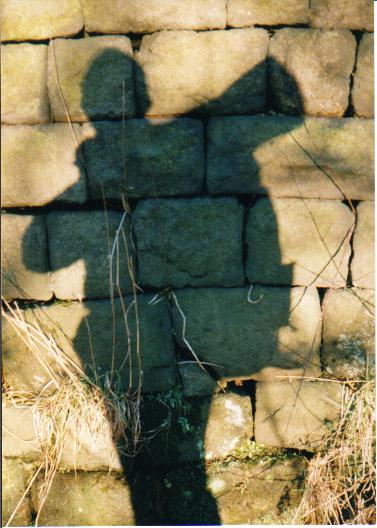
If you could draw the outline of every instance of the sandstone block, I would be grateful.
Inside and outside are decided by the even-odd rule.
[[[105,122],[84,125],[84,133],[86,140],[83,145],[89,178],[89,185],[92,198],[102,199],[103,191],[107,198],[118,199],[123,195],[130,197],[183,195],[196,194],[202,191],[205,167],[204,138],[204,127],[200,121],[182,118],[174,121],[164,120],[129,120],[125,124]]]
[[[350,118],[336,119],[276,116],[215,117],[210,119],[208,127],[207,168],[207,182],[210,193],[242,193],[267,194],[272,197],[284,197],[342,199],[347,198],[359,200],[372,199],[374,195],[374,171],[373,146],[374,136],[373,121]]]
[[[183,318],[177,306],[173,305],[173,324],[176,337],[181,346],[187,347],[184,337],[201,361],[215,364],[219,379],[252,379],[273,380],[279,376],[296,375],[306,375],[317,376],[320,372],[319,352],[321,328],[321,314],[318,294],[316,288],[280,288],[256,287],[251,292],[246,288],[219,289],[215,288],[197,289],[187,289],[175,292],[179,307],[185,316],[185,334],[183,335]]]
[[[248,249],[246,268],[247,276],[251,283],[297,285],[316,285],[320,287],[341,287],[346,285],[349,258],[351,253],[350,238],[354,221],[354,216],[348,207],[340,202],[321,200],[276,199],[261,198],[250,211],[246,232],[246,238]]]
[[[129,38],[122,36],[101,36],[85,39],[68,40],[64,39],[57,39],[50,42],[48,54],[48,87],[52,113],[56,121],[85,121],[126,117],[132,116],[135,112],[135,104],[133,84],[133,52]]]
[[[185,397],[196,397],[212,395],[217,386],[216,381],[211,377],[209,373],[204,372],[196,362],[182,362],[178,364],[179,368],[179,373],[181,378],[183,389],[183,393]]]
[[[338,379],[366,379],[374,377],[375,350],[374,329],[374,291],[353,288],[341,290],[329,290],[326,296],[324,304],[323,329],[323,345],[322,358],[324,366],[326,372]]]
[[[2,422],[3,426],[2,431],[2,452],[4,457],[22,458],[26,461],[31,461],[38,460],[42,453],[40,444],[36,432],[31,407],[27,406],[17,406],[9,404],[3,402],[2,407]]]
[[[47,243],[45,219],[43,215],[34,216],[30,215],[3,214],[1,223],[2,243],[2,251],[1,260],[3,287],[3,294],[6,299],[27,299],[48,300],[53,296],[49,286],[48,277],[49,267],[47,253]]]
[[[1,139],[2,147],[2,207],[40,206],[48,205],[55,200],[70,203],[84,203],[87,198],[87,193],[83,162],[79,153],[77,140],[81,142],[81,129],[79,125],[73,124],[73,132],[67,123],[30,126],[3,126]]]
[[[309,4],[308,0],[289,0],[284,3],[284,9],[278,0],[269,0],[261,2],[258,0],[228,0],[227,4],[228,14],[228,25],[234,27],[240,27],[256,25],[280,25],[304,24],[308,22]]]
[[[137,244],[140,284],[159,288],[168,286],[183,287],[187,285],[198,286],[212,286],[216,285],[229,286],[241,285],[244,281],[242,258],[242,233],[243,209],[234,198],[197,198],[193,199],[167,200],[162,199],[141,201],[135,211],[133,221]]]
[[[38,0],[31,2],[28,0],[2,0],[1,5],[2,15],[1,25],[2,41],[43,40],[61,36],[71,36],[79,33],[83,26],[83,17],[79,0]]]
[[[75,212],[67,211],[57,211],[47,215],[51,270],[50,281],[51,287],[57,298],[64,299],[106,298],[112,294],[117,295],[133,292],[131,269],[134,270],[134,252],[130,237],[131,222],[129,216],[123,216],[122,212],[86,211]],[[116,289],[118,281],[120,290]]]
[[[56,474],[53,481],[39,519],[41,525],[56,526],[131,526],[135,524],[129,487],[125,481],[109,474],[92,472],[90,473],[65,474],[61,473]],[[32,502],[35,510],[38,506],[38,496],[43,480],[39,479],[32,489]]]
[[[136,315],[133,297],[127,296],[122,299],[115,299],[113,312],[110,300],[90,301],[83,304],[78,302],[53,304],[42,309],[28,309],[23,312],[25,319],[32,324],[37,319],[44,331],[53,336],[61,350],[75,363],[84,368],[94,381],[103,379],[113,370],[118,370],[117,374],[125,391],[129,386],[136,389],[141,378],[143,392],[168,390],[174,385],[176,375],[173,343],[170,320],[166,302],[150,305],[153,295],[138,295],[136,300],[138,310]],[[20,390],[39,391],[49,382],[51,378],[6,320],[3,332],[3,369],[4,377],[10,386]],[[40,352],[54,374],[59,378],[62,373],[48,347],[42,346]],[[123,313],[128,310],[126,321]]]
[[[109,9],[106,0],[82,0],[86,30],[90,32],[111,33],[149,33],[165,29],[205,29],[226,28],[226,0],[187,0],[179,2],[172,0],[160,0],[156,2],[152,0],[138,0],[135,4],[134,0],[117,0],[113,9]]]
[[[137,92],[143,114],[148,115],[173,115],[194,112],[203,114],[237,114],[263,112],[265,105],[265,63],[268,47],[268,33],[262,29],[241,29],[239,30],[206,32],[178,31],[166,31],[143,37],[137,60],[140,67],[136,72]]]
[[[49,121],[49,103],[47,89],[47,45],[35,45],[24,43],[22,44],[10,44],[1,46],[1,67],[2,91],[1,122],[9,124],[28,124],[45,123]]]
[[[358,49],[356,70],[352,92],[352,100],[355,112],[358,116],[369,118],[374,116],[374,34],[364,34]]]
[[[337,0],[312,0],[310,3],[310,14],[309,19],[312,26],[318,28],[324,28],[328,29],[337,28],[357,29],[362,30],[373,31],[373,4],[367,0],[354,0],[339,3]]]
[[[3,525],[8,523],[19,502],[22,498],[26,488],[24,469],[22,463],[14,460],[2,457],[2,521]],[[25,497],[22,501],[11,521],[10,520],[9,526],[28,526],[31,521],[31,516],[30,501],[29,497]]]
[[[257,383],[255,426],[255,436],[256,442],[279,447],[303,449],[312,451],[319,447],[329,430],[328,424],[336,421],[340,413],[342,388],[340,383],[325,382],[296,381],[275,383]]]
[[[369,288],[374,289],[375,285],[374,274],[375,276],[374,251],[374,234],[375,228],[374,224],[375,210],[375,203],[367,201],[359,204],[357,208],[357,218],[356,227],[353,240],[354,255],[351,264],[351,272],[353,285],[363,288]]]
[[[270,41],[269,56],[269,75],[274,109],[280,112],[292,114],[298,114],[303,113],[314,116],[339,117],[343,115],[348,107],[350,78],[354,64],[356,48],[356,41],[351,32],[346,30],[324,31],[286,28],[276,32]]]

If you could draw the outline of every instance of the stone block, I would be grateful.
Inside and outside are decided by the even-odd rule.
[[[207,29],[226,28],[226,0],[188,0],[177,2],[173,0],[160,0],[156,2],[152,0],[138,0],[135,4],[135,0],[117,0],[113,9],[109,9],[106,0],[82,0],[86,30],[90,32],[110,33],[150,33],[164,29],[172,30],[179,29]]]
[[[165,395],[161,394],[144,402],[141,412],[142,435],[143,430],[156,433],[143,447],[140,457],[140,463],[150,466],[163,466],[167,464],[187,462],[197,460],[211,460],[225,457],[252,437],[253,425],[251,402],[250,397],[239,394],[220,394],[213,397],[196,400],[189,403],[174,398],[174,394],[171,392]]]
[[[137,315],[133,296],[127,296],[121,299],[115,299],[113,310],[110,300],[89,301],[83,304],[78,302],[52,304],[41,309],[29,309],[22,312],[25,318],[31,325],[37,320],[43,331],[52,336],[60,349],[75,363],[85,370],[94,382],[103,381],[106,375],[116,370],[124,390],[137,388],[141,377],[143,392],[161,391],[168,390],[175,384],[176,378],[174,347],[168,310],[166,302],[150,304],[153,295],[137,295]],[[6,382],[15,389],[38,392],[52,379],[6,320],[3,331],[3,371]],[[40,353],[58,380],[62,376],[62,372],[48,346],[40,346]]]
[[[186,195],[201,193],[204,182],[205,162],[204,141],[204,128],[201,121],[183,118],[172,121],[161,119],[146,120],[142,119],[126,121],[124,125],[120,123],[100,122],[83,125],[86,140],[83,145],[87,167],[91,198],[102,199],[104,193],[107,198],[119,200],[123,194],[128,197]]]
[[[336,0],[311,0],[310,5],[310,12],[309,19],[310,23],[313,27],[326,29],[339,28],[345,28],[349,29],[373,31],[373,4],[368,0],[355,0],[338,3],[340,2]]]
[[[170,286],[179,287],[190,286],[229,286],[242,285],[244,281],[242,258],[242,237],[243,207],[233,198],[196,198],[192,199],[168,200],[164,199],[140,201],[135,211],[133,221],[137,245],[140,284],[158,288]]]
[[[374,199],[374,126],[372,121],[352,118],[335,119],[276,116],[215,117],[210,119],[208,127],[207,168],[207,182],[210,193],[236,193],[267,194],[272,197],[285,197],[339,199],[349,198],[357,200]]]
[[[364,34],[358,48],[356,69],[352,91],[352,102],[356,115],[361,117],[372,118],[374,115],[374,34]]]
[[[349,104],[349,97],[350,77],[354,67],[356,47],[356,41],[351,32],[346,30],[324,31],[308,29],[294,29],[286,28],[276,32],[270,41],[268,71],[274,110],[279,112],[291,114],[299,114],[303,113],[314,116],[335,117],[343,116]]]
[[[49,286],[48,276],[49,266],[47,252],[47,241],[45,219],[45,215],[23,215],[6,213],[2,215],[1,229],[2,237],[2,252],[1,259],[3,290],[3,296],[7,299],[25,299],[48,300],[53,296]]]
[[[256,442],[271,446],[302,449],[313,451],[320,447],[324,439],[328,435],[330,423],[335,423],[340,414],[342,387],[340,383],[321,381],[313,382],[300,380],[295,381],[275,383],[263,382],[257,383],[256,396],[255,435]]]
[[[248,248],[246,267],[246,274],[251,283],[286,285],[315,285],[319,287],[342,287],[346,285],[348,270],[348,262],[351,254],[350,239],[354,222],[354,216],[349,208],[342,203],[328,200],[303,200],[292,198],[270,200],[262,197],[250,210],[246,231],[246,240]]]
[[[146,115],[174,115],[192,112],[200,114],[237,114],[262,112],[265,107],[265,82],[266,70],[265,63],[268,47],[268,33],[263,29],[241,29],[229,31],[195,32],[191,31],[165,31],[148,36],[144,36],[136,59],[140,67],[136,72],[137,93],[142,113]]]
[[[2,89],[1,122],[8,124],[30,124],[45,123],[49,121],[49,103],[47,89],[47,46],[41,44],[35,45],[27,43],[21,44],[10,44],[1,46],[1,67]]]
[[[107,473],[89,472],[91,473],[56,473],[39,518],[39,524],[47,526],[134,526],[134,520],[130,490],[125,480]],[[32,501],[34,509],[38,509],[38,495],[44,480],[40,478],[32,488]]]
[[[309,0],[289,0],[285,2],[283,9],[280,0],[268,0],[261,2],[258,0],[228,0],[227,4],[228,16],[228,25],[232,27],[241,27],[257,25],[283,25],[306,24],[308,20],[309,8]]]
[[[130,39],[124,36],[100,36],[84,39],[57,39],[50,42],[48,53],[48,87],[52,113],[55,121],[85,121],[129,117],[135,114],[134,79],[134,68],[133,53]]]
[[[3,455],[2,462],[2,521],[3,525],[14,526],[29,526],[31,522],[30,498],[27,495],[18,506],[19,502],[22,498],[26,488],[24,469],[22,463],[15,460],[4,458]],[[14,511],[15,515],[11,518]]]
[[[304,375],[317,376],[321,373],[319,355],[321,328],[321,313],[319,299],[316,288],[287,288],[255,287],[251,292],[246,288],[219,289],[215,288],[187,289],[175,292],[178,304],[173,307],[173,324],[176,338],[181,346],[186,347],[185,338],[201,361],[215,364],[218,367],[211,367],[217,372],[219,379],[232,380],[254,379],[271,380],[290,375]],[[183,312],[185,319],[185,329],[183,329],[183,317],[179,310]]]
[[[375,313],[374,300],[374,291],[354,288],[341,290],[329,290],[326,295],[323,307],[323,339],[322,360],[326,372],[337,379],[363,379],[374,378],[375,348],[375,340],[374,317]]]
[[[73,131],[68,124],[50,124],[31,126],[3,126],[1,139],[2,147],[2,207],[42,206],[50,204],[54,201],[61,201],[67,203],[84,203],[87,199],[87,193],[83,162],[78,151],[78,142],[81,142],[81,126],[73,124]]]
[[[353,239],[353,244],[354,254],[351,263],[352,284],[356,287],[375,289],[375,266],[374,259],[375,255],[374,251],[375,229],[375,203],[367,201],[359,204],[357,208],[357,216],[356,227]]]
[[[34,422],[32,409],[28,406],[14,405],[2,402],[2,453],[4,457],[20,458],[31,462],[39,459],[42,453],[40,444],[37,435]]]
[[[212,395],[217,386],[216,382],[209,373],[206,373],[193,359],[193,362],[180,362],[178,365],[183,388],[183,393],[185,397],[200,397]]]
[[[58,299],[68,299],[107,298],[112,294],[117,295],[133,292],[132,278],[135,267],[133,246],[130,237],[131,222],[129,216],[123,216],[122,212],[108,211],[81,211],[77,212],[67,211],[58,211],[47,214],[47,225],[49,241],[50,261],[51,268],[50,281],[51,288]]]
[[[34,0],[31,2],[28,0],[2,0],[1,5],[2,14],[1,27],[2,41],[9,41],[36,40],[45,40],[60,36],[68,37],[79,33],[83,27],[83,17],[80,2],[80,0],[50,0],[46,2],[45,0]]]

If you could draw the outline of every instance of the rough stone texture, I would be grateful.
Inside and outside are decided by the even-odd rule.
[[[1,47],[1,67],[2,89],[1,122],[9,124],[30,124],[45,123],[49,121],[49,103],[47,89],[47,45],[22,44],[9,44]]]
[[[211,377],[209,373],[204,372],[194,359],[193,362],[182,362],[178,364],[180,377],[182,382],[184,396],[189,397],[196,397],[212,395],[217,386],[216,381]]]
[[[166,302],[150,304],[153,295],[137,295],[139,326],[139,351],[142,374],[138,368],[138,333],[132,296],[127,296],[122,299],[125,310],[129,309],[127,319],[128,327],[127,331],[121,299],[114,299],[114,316],[115,326],[113,331],[112,309],[110,300],[66,303],[57,303],[34,311],[30,309],[23,312],[27,321],[32,322],[36,319],[54,338],[63,351],[76,363],[85,368],[89,376],[101,376],[114,369],[118,371],[123,387],[137,388],[139,375],[143,378],[142,391],[147,392],[169,390],[175,383],[176,370],[170,320]],[[5,320],[3,332],[3,374],[8,384],[16,389],[38,391],[50,381],[50,377]],[[56,376],[61,375],[54,360],[48,354],[48,350],[40,350]]]
[[[115,0],[110,10],[106,0],[82,0],[86,30],[90,32],[113,33],[149,33],[163,29],[205,29],[226,28],[226,0],[186,0],[177,2],[176,0],[136,0]]]
[[[81,142],[81,129],[79,125],[73,124],[73,132],[68,124],[52,124],[48,125],[24,126],[3,126],[1,139],[2,147],[1,167],[2,171],[2,207],[38,206],[47,205],[54,201],[60,201],[68,203],[84,203],[87,198],[86,184],[82,160],[78,152],[78,145],[77,141]]]
[[[130,491],[125,481],[112,475],[104,473],[85,473],[69,474],[56,473],[51,488],[39,519],[40,525],[49,526],[134,526],[134,519]],[[37,496],[43,481],[41,478],[32,488],[32,500],[34,508],[38,507]]]
[[[51,288],[58,299],[108,298],[112,291],[114,295],[120,295],[116,285],[117,280],[122,294],[133,292],[132,279],[129,270],[129,265],[134,271],[134,254],[130,237],[131,221],[129,216],[123,217],[122,212],[86,211],[75,212],[67,211],[58,211],[47,214],[47,221],[51,267],[50,282]],[[114,246],[112,262],[109,257]],[[117,231],[121,225],[121,231],[117,238]],[[110,288],[110,279],[113,286]]]
[[[2,523],[3,525],[7,524],[24,493],[26,488],[24,470],[23,466],[20,462],[2,457]],[[31,521],[30,498],[26,496],[22,501],[11,521],[8,526],[29,526]]]
[[[310,22],[313,27],[330,29],[334,28],[365,29],[368,31],[373,31],[373,3],[368,0],[344,0],[340,2],[337,0],[311,0],[310,5],[311,9],[309,18]]]
[[[241,27],[255,25],[280,25],[285,24],[289,25],[296,24],[304,24],[308,22],[309,6],[309,0],[291,0],[285,1],[283,7],[280,0],[265,0],[262,2],[259,0],[228,0],[227,4],[228,16],[228,25],[234,27]]]
[[[316,376],[320,374],[319,352],[321,329],[321,314],[318,294],[316,288],[283,288],[255,287],[251,293],[252,305],[248,300],[248,288],[219,289],[215,288],[197,289],[188,289],[175,292],[179,305],[186,319],[185,338],[201,360],[219,365],[216,369],[219,378],[232,379],[274,379],[278,376],[293,375],[304,375]],[[183,319],[176,306],[173,310],[173,321],[175,333],[180,345],[186,347],[183,338]]]
[[[3,41],[42,40],[48,39],[59,36],[71,36],[79,33],[83,26],[83,18],[81,9],[80,0],[38,0],[1,0],[1,33]]]
[[[353,288],[341,290],[329,290],[324,300],[323,331],[323,342],[322,359],[326,372],[337,379],[374,378],[375,348],[375,339],[374,316],[375,310],[374,291]]]
[[[304,114],[316,116],[341,117],[348,107],[349,99],[350,76],[354,65],[356,46],[356,39],[349,30],[324,31],[286,28],[275,33],[270,42],[269,53],[269,79],[274,109],[283,113]]]
[[[356,227],[353,239],[353,244],[354,254],[351,263],[351,267],[352,281],[353,285],[363,288],[375,289],[375,274],[374,251],[375,229],[374,221],[375,215],[375,203],[366,201],[359,204],[357,208],[357,220]]]
[[[116,36],[110,37],[101,36],[78,40],[56,39],[50,43],[48,53],[48,87],[52,113],[56,121],[84,121],[125,117],[129,117],[135,114],[133,53],[130,39],[123,36]]]
[[[48,282],[48,273],[47,244],[45,218],[42,214],[37,216],[12,214],[3,214],[1,220],[2,247],[1,258],[3,296],[7,299],[26,299],[49,300],[52,295]]]
[[[319,287],[341,287],[346,285],[349,258],[351,253],[350,240],[354,223],[354,216],[348,207],[340,202],[321,200],[303,200],[292,198],[272,200],[262,198],[250,209],[246,232],[246,240],[248,248],[246,267],[246,274],[251,283],[286,285],[315,285]]]
[[[354,82],[352,92],[352,101],[355,112],[358,116],[370,118],[374,116],[374,34],[364,34],[358,48],[356,70],[354,78]]]
[[[340,413],[342,387],[340,383],[326,382],[310,382],[301,380],[288,382],[257,383],[255,425],[255,438],[257,443],[279,447],[303,449],[312,451],[319,447],[323,439],[329,431],[328,425],[337,419]]]
[[[220,394],[213,397],[193,401],[189,404],[180,406],[168,393],[164,399],[164,395],[159,395],[154,399],[145,401],[141,413],[142,430],[159,432],[145,445],[140,460],[149,466],[163,466],[167,464],[180,463],[196,460],[210,460],[224,457],[251,438],[253,429],[251,401],[248,396],[237,394]]]
[[[99,122],[95,124],[84,124],[85,142],[83,146],[88,170],[90,192],[92,197],[102,199],[103,190],[107,198],[118,199],[123,195],[130,197],[183,195],[196,194],[202,191],[205,167],[204,136],[204,127],[200,121],[182,118],[172,121],[165,119],[146,120],[142,119],[127,121],[124,126],[120,123]]]
[[[267,194],[272,197],[292,197],[342,199],[346,196],[356,200],[374,199],[374,128],[373,121],[350,118],[337,119],[288,117],[284,116],[243,116],[241,117],[218,117],[210,119],[208,127],[207,170],[207,182],[210,193],[242,193]]]
[[[136,59],[141,69],[136,69],[137,92],[143,114],[150,115],[172,115],[195,111],[201,114],[237,114],[263,112],[265,105],[265,80],[266,72],[265,63],[268,47],[268,33],[262,29],[242,29],[238,30],[205,32],[175,31],[166,31],[143,37],[140,49]]]
[[[41,451],[39,442],[37,438],[31,408],[26,406],[18,406],[7,404],[3,402],[2,407],[2,453],[4,457],[9,457],[22,458],[27,461],[33,461],[38,459],[41,455]]]
[[[234,198],[196,198],[194,199],[166,200],[147,200],[139,202],[133,217],[133,222],[137,244],[140,284],[159,288],[169,286],[180,287],[189,286],[229,286],[242,285],[244,281],[242,258],[242,233],[243,209]]]

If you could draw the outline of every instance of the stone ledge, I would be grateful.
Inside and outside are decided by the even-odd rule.
[[[303,24],[307,23],[309,12],[309,0],[285,0],[283,9],[280,0],[265,0],[262,2],[259,0],[227,0],[227,11],[228,13],[227,24],[232,27],[241,27],[259,25],[265,25],[267,26]]]
[[[311,0],[311,8],[309,18],[310,23],[313,27],[326,29],[339,28],[345,28],[349,29],[373,31],[373,3],[368,0],[354,0],[347,2],[340,3],[339,0]]]

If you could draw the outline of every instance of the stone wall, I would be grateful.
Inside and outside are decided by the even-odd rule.
[[[277,516],[283,495],[298,493],[292,483],[302,469],[303,458],[281,461],[263,476],[246,466],[211,465],[205,480],[203,461],[223,460],[252,440],[273,448],[314,451],[339,411],[343,380],[374,377],[374,229],[373,2],[366,0],[340,3],[333,0],[289,0],[285,2],[248,0],[100,0],[1,0],[2,135],[2,273],[4,298],[17,302],[26,321],[42,323],[73,362],[99,375],[114,368],[125,387],[137,388],[137,380],[142,380],[142,431],[161,430],[138,456],[136,479],[120,459],[109,424],[105,418],[94,442],[82,426],[78,451],[75,441],[67,443],[60,465],[67,472],[58,475],[39,520],[43,524],[156,524],[156,520],[184,524],[177,510],[184,510],[190,523],[205,521],[191,504],[218,504],[209,523],[255,523],[268,511]],[[42,449],[30,408],[5,402],[3,409],[6,494],[5,518],[23,494]],[[3,324],[3,373],[7,387],[36,394],[61,371],[51,357],[45,357],[49,370],[44,369],[6,319]],[[11,523],[27,524],[37,507],[40,480],[36,479]],[[245,498],[235,507],[241,472],[247,489],[243,497],[255,497],[251,507]],[[173,416],[169,435],[160,425],[166,423],[167,409]],[[190,492],[189,473],[199,490]],[[92,504],[102,506],[91,516]],[[124,472],[128,485],[118,475]],[[157,492],[145,493],[145,486]]]

